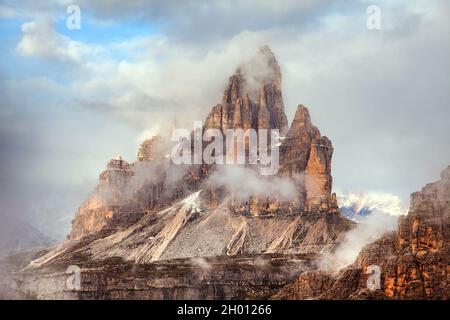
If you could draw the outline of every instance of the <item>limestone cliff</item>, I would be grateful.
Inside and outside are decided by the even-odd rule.
[[[280,291],[275,297],[281,299],[363,299],[367,298],[386,299],[448,299],[450,295],[449,279],[450,267],[449,261],[450,247],[450,166],[441,173],[441,180],[427,185],[420,191],[412,194],[410,207],[408,215],[400,219],[397,232],[390,233],[364,248],[353,264],[336,274],[331,274],[324,271],[314,271],[301,274],[297,280]],[[373,291],[367,289],[368,268],[373,265],[378,266],[381,272],[380,283],[380,289]]]
[[[257,57],[261,64],[259,67],[264,71],[255,74],[254,70],[247,70],[245,66],[239,67],[236,71],[229,79],[229,83],[223,94],[222,102],[214,107],[205,122],[205,128],[215,128],[220,129],[224,132],[228,129],[236,128],[251,129],[279,129],[282,136],[287,131],[288,127],[287,119],[284,109],[281,86],[281,72],[277,61],[271,50],[266,46],[261,49]]]
[[[107,169],[100,174],[98,185],[92,194],[80,207],[75,214],[75,218],[72,223],[72,230],[69,237],[71,239],[78,239],[82,237],[99,231],[106,227],[114,216],[123,214],[126,209],[123,204],[126,191],[126,186],[134,174],[132,167],[129,163],[120,158],[117,158],[110,161],[107,165]]]
[[[333,149],[331,141],[326,137],[321,135],[319,129],[312,124],[310,115],[308,110],[304,105],[299,105],[286,138],[283,141],[280,147],[280,170],[281,174],[296,178],[300,200],[301,210],[311,211],[318,210],[337,210],[337,204],[334,195],[331,194],[332,187],[331,164]]]
[[[163,195],[163,184],[165,179],[164,170],[166,159],[164,159],[164,148],[160,137],[156,136],[141,142],[137,156],[137,161],[129,163],[120,157],[111,160],[107,165],[107,169],[100,174],[99,183],[87,200],[79,207],[72,223],[72,230],[68,238],[74,240],[103,231],[111,232],[125,228],[138,221],[147,211],[156,209],[168,204],[172,200],[173,192],[167,192]]]

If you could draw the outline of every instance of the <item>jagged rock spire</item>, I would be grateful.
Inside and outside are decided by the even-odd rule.
[[[299,105],[286,138],[280,148],[280,170],[282,174],[293,177],[298,176],[302,177],[301,182],[298,187],[300,200],[306,210],[311,211],[323,209],[328,210],[337,206],[331,195],[332,186],[331,165],[333,150],[331,141],[327,137],[322,136],[318,128],[313,125],[311,119],[309,111],[304,105]]]
[[[281,87],[281,72],[277,61],[274,55],[268,46],[263,46],[253,60],[239,66],[236,71],[229,79],[229,83],[224,92],[222,103],[214,107],[207,119],[206,123],[206,127],[211,128],[219,128],[223,130],[230,128],[279,129],[282,136],[286,133],[288,128],[287,119],[284,109]]]

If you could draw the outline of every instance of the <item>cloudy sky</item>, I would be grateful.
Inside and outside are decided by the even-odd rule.
[[[450,164],[450,2],[445,0],[419,0],[371,1],[327,0],[279,1],[259,0],[225,1],[78,0],[16,1],[0,0],[0,178],[0,215],[13,214],[27,219],[44,232],[59,238],[67,233],[76,208],[95,185],[98,175],[110,158],[120,155],[129,160],[134,160],[139,141],[148,135],[165,129],[180,114],[185,122],[204,118],[211,106],[219,102],[228,77],[240,61],[253,54],[261,44],[268,44],[276,54],[282,69],[286,112],[290,121],[299,102],[308,106],[314,122],[333,142],[335,149],[333,164],[334,189],[395,194],[407,202],[409,193],[438,178],[440,170]],[[377,5],[381,10],[381,30],[369,30],[366,26],[368,5]],[[67,9],[73,3],[81,8],[81,29],[67,28]]]

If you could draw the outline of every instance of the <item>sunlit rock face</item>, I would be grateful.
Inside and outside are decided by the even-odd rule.
[[[304,105],[299,105],[296,112],[294,119],[288,132],[280,147],[280,174],[293,178],[297,185],[299,198],[299,210],[304,211],[312,211],[323,210],[330,211],[337,210],[337,203],[334,195],[331,194],[332,183],[331,168],[331,164],[333,149],[331,141],[326,137],[321,135],[319,129],[312,124],[310,115],[308,110]]]
[[[111,160],[107,165],[107,169],[100,174],[99,183],[88,199],[82,204],[75,214],[69,239],[76,240],[96,233],[100,231],[114,232],[128,227],[139,220],[148,212],[170,204],[177,196],[178,189],[174,185],[177,181],[167,181],[166,174],[168,161],[165,157],[166,149],[161,138],[157,136],[146,140],[140,145],[136,162],[129,163],[120,157]]]
[[[245,198],[235,190],[217,184],[210,176],[217,169],[216,165],[193,165],[180,168],[171,164],[165,155],[168,151],[165,141],[159,137],[148,138],[140,145],[135,162],[129,163],[120,158],[111,160],[101,175],[99,184],[91,196],[77,211],[70,236],[71,241],[94,235],[101,231],[108,234],[125,230],[144,218],[153,223],[160,214],[159,223],[171,214],[161,214],[160,209],[174,206],[176,202],[198,191],[203,190],[198,200],[205,219],[202,226],[222,219],[226,230],[220,232],[221,237],[215,247],[199,247],[197,251],[179,249],[170,254],[161,252],[160,256],[175,258],[187,256],[275,252],[319,252],[330,249],[339,242],[340,234],[349,229],[352,225],[339,215],[335,196],[331,194],[331,161],[333,150],[331,142],[327,137],[321,136],[320,132],[312,123],[308,109],[300,104],[289,129],[281,92],[281,71],[275,56],[268,47],[262,47],[253,60],[241,65],[230,78],[221,103],[213,107],[205,122],[204,130],[213,128],[225,133],[227,129],[277,129],[283,136],[278,144],[280,149],[280,170],[275,176],[263,177],[268,182],[293,184],[295,190],[286,198],[275,192],[260,191],[251,193]],[[176,243],[178,238],[184,239],[178,246],[195,248],[192,242],[197,242],[193,236],[184,238],[187,222],[195,218],[189,215],[183,216],[180,212],[180,218],[176,218],[167,244]],[[264,221],[253,223],[242,217],[266,217]],[[163,230],[157,228],[150,232],[156,240]],[[258,234],[258,241],[252,244],[253,234]],[[202,228],[204,233],[209,234],[208,228]],[[163,251],[169,250],[171,246],[167,245]],[[165,222],[170,225],[171,218]],[[159,258],[151,256],[152,261]],[[336,217],[328,217],[329,213]],[[155,246],[161,244],[157,240]]]
[[[401,298],[448,299],[450,295],[450,290],[447,282],[450,270],[449,260],[450,248],[450,166],[441,173],[441,180],[427,185],[420,191],[412,194],[410,207],[408,215],[400,218],[397,232],[387,236],[364,249],[354,265],[364,270],[371,264],[378,264],[383,271],[382,282],[382,290],[386,296],[393,298]]]
[[[249,63],[238,68],[234,74],[229,78],[229,83],[224,92],[221,104],[216,105],[212,110],[205,123],[205,128],[216,128],[225,131],[232,128],[255,129],[278,129],[283,136],[287,132],[288,126],[287,118],[284,110],[281,87],[281,72],[277,61],[271,50],[267,46],[262,48],[254,60]]]
[[[162,139],[158,137],[153,137],[151,138],[146,140],[142,142],[139,148],[137,156],[137,160],[140,161],[152,161],[155,156],[155,153],[154,146]]]
[[[127,162],[120,158],[110,160],[107,165],[107,169],[100,174],[99,180],[99,184],[91,195],[80,207],[75,214],[75,218],[72,223],[72,230],[69,237],[71,239],[79,239],[85,236],[99,231],[108,225],[114,216],[120,214],[124,211],[123,204],[126,186],[134,174],[132,166]]]
[[[450,243],[450,166],[441,173],[441,180],[427,185],[420,191],[412,194],[410,207],[408,215],[400,218],[397,231],[388,234],[363,249],[354,263],[335,275],[322,271],[316,271],[302,274],[297,280],[280,291],[275,297],[282,299],[318,298],[333,299],[360,299],[369,298],[392,299],[448,299],[450,295],[448,280],[450,269],[449,265]],[[380,267],[380,289],[373,291],[367,289],[368,267],[374,265]]]
[[[258,61],[262,66],[262,72],[245,73],[249,68],[241,67],[230,78],[221,103],[213,107],[205,123],[205,130],[211,128],[218,129],[225,133],[227,129],[239,128],[244,129],[278,129],[281,135],[279,163],[280,167],[277,175],[289,178],[297,186],[296,196],[288,201],[281,199],[275,195],[255,194],[249,199],[241,202],[232,196],[231,209],[235,212],[247,215],[290,214],[320,211],[337,212],[337,204],[335,196],[331,194],[332,183],[331,164],[333,149],[331,141],[326,137],[321,135],[319,129],[313,125],[308,109],[304,105],[299,105],[290,128],[288,128],[281,92],[281,73],[280,68],[273,54],[267,46],[261,49]]]

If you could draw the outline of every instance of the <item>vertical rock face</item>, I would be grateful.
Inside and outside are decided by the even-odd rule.
[[[408,215],[400,218],[397,232],[370,245],[362,251],[354,266],[366,270],[369,265],[374,264],[379,265],[382,271],[382,286],[381,290],[387,297],[405,299],[448,299],[450,295],[449,277],[450,267],[448,258],[450,254],[450,166],[441,173],[441,180],[427,185],[420,191],[412,194],[410,208]]]
[[[450,165],[441,174],[441,180],[427,185],[420,191],[412,194],[410,208],[408,215],[400,218],[397,232],[374,243],[362,251],[355,265],[365,271],[370,264],[378,264],[382,271],[382,291],[387,297],[404,299],[408,298],[419,299],[448,299],[450,295],[449,277],[450,271],[450,264],[448,259],[450,254]],[[384,251],[384,254],[375,254]]]
[[[165,170],[166,164],[168,161],[165,156],[167,152],[163,139],[159,136],[155,136],[142,142],[139,148],[137,156],[137,162],[133,164],[133,169],[135,173],[135,178],[130,189],[134,192],[128,195],[133,199],[130,200],[141,205],[140,206],[141,210],[153,210],[163,205],[165,200],[163,195],[164,191]]]
[[[280,134],[283,135],[286,133],[288,127],[287,118],[284,112],[284,107],[281,88],[281,73],[279,65],[273,53],[268,46],[264,46],[261,50],[262,55],[266,56],[268,69],[273,70],[261,89],[260,98],[264,97],[265,99],[267,108],[270,114],[270,128],[277,128],[280,130]]]
[[[293,180],[297,188],[298,198],[289,203],[281,203],[276,199],[270,199],[256,194],[248,201],[241,203],[232,203],[232,210],[239,213],[252,215],[280,213],[291,213],[307,211],[330,210],[337,211],[337,202],[331,194],[332,183],[331,170],[331,160],[333,152],[331,141],[326,137],[322,137],[319,130],[312,123],[308,109],[304,105],[299,105],[290,128],[288,129],[282,96],[281,85],[281,72],[276,58],[268,47],[263,47],[259,54],[258,64],[260,68],[259,72],[254,72],[254,66],[243,65],[230,77],[228,85],[224,92],[222,103],[215,106],[207,118],[204,129],[213,128],[218,129],[225,133],[227,129],[241,128],[245,130],[250,129],[278,129],[282,136],[286,135],[280,146],[280,174]]]
[[[291,177],[303,173],[306,169],[309,159],[312,142],[315,139],[321,139],[320,131],[312,124],[308,109],[304,105],[299,105],[287,135],[280,148],[280,171],[284,174],[286,174]]]
[[[261,65],[259,67],[264,71],[255,73],[252,69],[244,65],[236,70],[235,74],[230,77],[228,85],[224,92],[222,103],[215,106],[207,118],[205,125],[206,128],[215,128],[220,129],[224,132],[228,129],[235,128],[252,129],[279,129],[282,135],[286,133],[288,127],[287,120],[284,110],[281,87],[281,72],[277,61],[271,50],[267,47],[263,47],[256,58]]]
[[[333,207],[336,207],[336,204],[330,196],[332,187],[331,164],[333,149],[331,142],[327,137],[323,137],[312,140],[307,166],[305,172],[305,185],[307,197],[306,200],[306,207],[309,211],[322,209],[327,210]]]
[[[126,161],[120,157],[112,160],[107,164],[107,170],[101,173],[99,178],[101,182],[108,185],[111,189],[113,197],[115,194],[119,197],[122,193],[121,187],[126,184],[126,183],[133,175],[133,170],[132,166]]]
[[[126,193],[126,186],[134,174],[132,166],[130,164],[119,157],[110,161],[107,165],[107,169],[100,174],[99,179],[99,184],[89,198],[80,206],[75,215],[75,219],[72,222],[72,229],[69,238],[73,240],[78,239],[101,230],[108,225],[113,216],[119,214],[123,213],[122,203],[124,199],[123,198]]]
[[[402,249],[409,248],[413,254],[419,257],[425,255],[430,252],[435,252],[448,245],[450,237],[450,166],[441,173],[441,180],[437,182],[426,185],[420,192],[416,192],[411,195],[411,203],[409,213],[407,216],[400,219],[397,237],[397,245]]]
[[[354,224],[337,213],[336,199],[331,194],[331,161],[333,150],[330,140],[321,136],[320,131],[312,124],[308,109],[300,104],[289,130],[282,100],[280,67],[269,47],[263,47],[255,60],[241,66],[230,78],[221,102],[212,109],[202,129],[214,128],[226,133],[226,129],[278,129],[283,137],[280,141],[275,141],[280,148],[280,170],[277,175],[259,176],[257,170],[246,176],[248,171],[258,167],[248,162],[237,180],[250,180],[246,190],[220,185],[211,176],[220,164],[199,163],[176,166],[159,149],[161,140],[151,139],[144,141],[140,147],[135,162],[129,164],[120,158],[112,160],[101,175],[99,184],[92,196],[77,211],[70,238],[78,241],[67,241],[31,262],[22,272],[40,270],[44,276],[35,282],[21,281],[31,285],[31,291],[42,292],[48,282],[47,271],[75,263],[83,269],[83,286],[88,298],[98,294],[104,297],[118,298],[122,297],[213,298],[268,297],[277,289],[295,277],[297,273],[287,272],[288,278],[271,280],[279,271],[261,263],[261,256],[284,266],[296,269],[299,265],[299,257],[309,262],[297,272],[316,267],[311,259],[336,247]],[[198,258],[209,275],[199,277],[198,282],[190,267],[168,278],[167,272],[180,266],[180,258],[192,265]],[[194,130],[183,146],[192,153],[198,147],[207,147],[196,139],[201,139],[201,130]],[[331,276],[311,290],[318,292],[334,281]],[[221,260],[217,267],[204,264],[207,257]],[[242,285],[251,289],[253,295],[240,295]],[[236,258],[240,256],[251,262],[249,268]],[[256,266],[257,272],[242,272]],[[101,278],[102,285],[91,284]],[[141,276],[137,276],[135,270],[142,270]],[[111,269],[120,271],[112,276]]]
[[[137,160],[140,161],[152,161],[154,156],[155,156],[154,151],[154,146],[160,141],[160,137],[153,137],[151,138],[146,140],[142,142],[139,148],[137,156]]]
[[[91,195],[79,208],[72,223],[72,230],[69,236],[72,240],[96,233],[101,230],[113,231],[126,227],[135,222],[144,215],[146,211],[151,210],[163,205],[166,200],[162,197],[164,176],[162,161],[164,157],[161,137],[156,136],[142,142],[139,148],[136,162],[130,164],[121,158],[112,159],[107,165],[107,169],[100,174],[99,183]]]
[[[336,275],[332,275],[325,272],[312,272],[301,275],[296,282],[280,291],[275,297],[287,299],[311,298],[342,299],[386,298],[395,299],[448,299],[450,295],[449,277],[450,271],[449,257],[450,253],[450,166],[441,173],[441,180],[427,185],[420,192],[416,192],[411,195],[411,203],[408,215],[400,218],[397,232],[389,233],[363,249],[354,263]],[[378,266],[381,272],[380,278],[381,288],[375,291],[367,290],[368,268],[373,265]],[[312,282],[325,284],[318,290],[311,290],[316,287]]]
[[[129,163],[120,158],[111,160],[100,175],[99,184],[91,196],[77,211],[70,236],[73,241],[67,241],[39,256],[29,264],[20,268],[17,291],[32,293],[41,298],[166,298],[228,298],[267,298],[283,287],[274,297],[282,299],[312,299],[408,298],[449,299],[450,181],[450,166],[442,172],[440,181],[430,184],[412,195],[410,213],[400,220],[398,230],[365,247],[353,264],[336,274],[317,269],[316,258],[336,247],[354,224],[337,213],[336,197],[332,193],[331,161],[333,152],[332,143],[312,123],[308,109],[300,104],[288,131],[281,93],[281,75],[278,64],[270,49],[263,47],[259,63],[262,73],[242,65],[231,78],[221,103],[213,108],[204,127],[225,130],[231,128],[253,129],[276,128],[285,136],[280,145],[280,170],[276,180],[266,177],[270,184],[286,178],[295,185],[297,199],[282,202],[273,195],[252,194],[243,204],[235,199],[233,191],[216,188],[207,177],[215,167],[202,164],[191,165],[181,174],[174,174],[177,168],[169,167],[159,139],[155,138],[144,141],[139,149],[136,162]],[[66,290],[67,266],[75,264],[81,267],[81,291]],[[381,270],[381,289],[374,291],[367,290],[368,268],[374,264]],[[189,195],[181,198],[184,186],[188,188]]]
[[[81,238],[85,236],[102,230],[108,223],[112,219],[113,215],[119,212],[118,204],[121,200],[125,192],[126,185],[133,175],[133,171],[131,165],[120,158],[110,160],[107,165],[107,169],[100,174],[99,180],[99,184],[91,195],[78,209],[72,222],[72,230],[69,237],[72,240]]]
[[[331,168],[331,164],[333,149],[331,141],[326,137],[321,135],[319,130],[312,124],[310,115],[308,110],[304,105],[299,105],[288,133],[280,147],[280,173],[295,179],[299,194],[301,206],[301,209],[307,211],[337,209],[337,204],[334,198],[331,194],[332,183]]]

